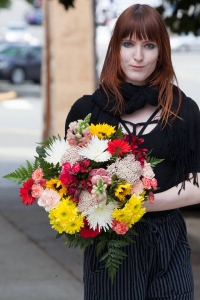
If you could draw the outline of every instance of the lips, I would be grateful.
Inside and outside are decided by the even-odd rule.
[[[145,67],[143,66],[139,66],[131,65],[132,68],[140,70],[141,69]]]

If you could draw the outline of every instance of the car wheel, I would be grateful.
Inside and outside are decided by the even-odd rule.
[[[10,79],[13,84],[20,84],[24,83],[26,75],[25,77],[25,72],[22,68],[18,67],[17,67],[13,69],[11,73]]]
[[[40,79],[35,79],[32,81],[36,84],[40,84],[41,83]]]

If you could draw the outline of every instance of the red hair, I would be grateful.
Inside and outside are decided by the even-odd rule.
[[[119,17],[115,25],[114,29],[108,48],[104,63],[100,77],[100,83],[108,98],[112,95],[115,95],[116,103],[116,111],[123,115],[124,101],[120,91],[120,84],[126,80],[124,72],[122,71],[120,53],[122,39],[133,36],[140,40],[146,39],[157,43],[159,51],[159,58],[155,69],[148,79],[148,85],[157,88],[159,92],[158,99],[158,104],[162,109],[161,118],[165,126],[168,122],[171,115],[173,119],[177,116],[181,102],[181,94],[179,89],[179,104],[175,111],[172,111],[173,93],[173,84],[174,80],[178,84],[176,76],[172,65],[171,56],[171,50],[169,36],[164,22],[160,14],[155,9],[148,5],[137,4],[127,8]]]

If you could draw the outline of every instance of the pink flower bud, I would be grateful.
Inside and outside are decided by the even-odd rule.
[[[150,204],[153,204],[154,202],[154,198],[155,198],[153,193],[151,191],[148,195],[148,199]]]

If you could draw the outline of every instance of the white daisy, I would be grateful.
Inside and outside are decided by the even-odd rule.
[[[108,146],[108,144],[107,146],[108,140],[103,140],[94,135],[88,143],[86,147],[84,147],[80,148],[79,153],[82,156],[91,160],[98,162],[103,162],[109,160],[111,156],[111,154],[107,151],[106,150]]]
[[[112,227],[112,214],[113,210],[118,206],[111,202],[110,203],[106,205],[106,201],[99,206],[99,207],[94,210],[90,211],[87,217],[87,220],[90,226],[93,230],[96,230],[98,228],[99,230],[103,228],[105,231]]]
[[[70,146],[67,141],[66,141],[63,139],[56,139],[50,147],[51,148],[45,148],[45,149],[47,156],[43,159],[46,161],[55,165],[58,163],[61,163],[61,159],[66,150],[70,148]]]

